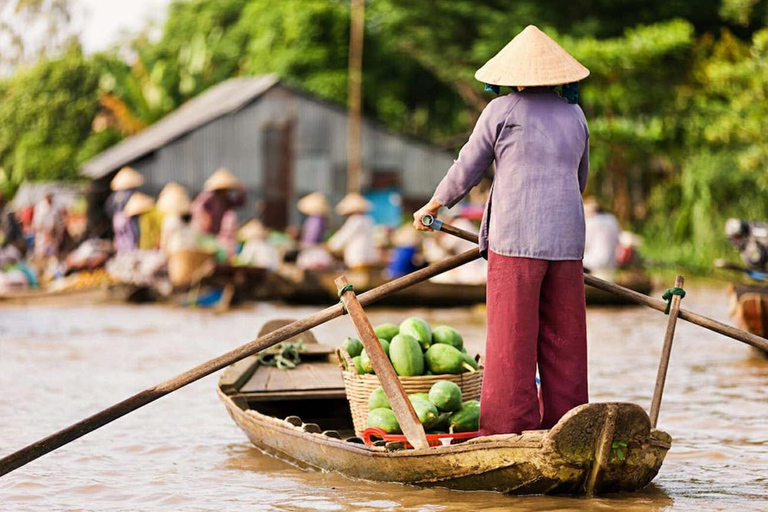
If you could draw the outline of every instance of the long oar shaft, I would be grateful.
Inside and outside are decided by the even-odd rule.
[[[750,333],[696,313],[680,308],[678,317],[689,322],[765,351],[768,351],[768,340]],[[665,301],[652,298],[646,295],[598,278],[589,274],[584,274],[585,284],[616,295],[630,301],[647,306],[658,311],[665,312],[667,305]],[[458,236],[463,239],[477,243],[478,236],[443,223],[439,221],[430,215],[425,215],[421,222],[426,226]]]
[[[185,386],[260,351],[340,316],[344,313],[340,303],[285,326],[193,368],[153,387],[144,390],[114,405],[25,447],[0,459],[0,477],[113,421]],[[386,296],[477,259],[481,256],[477,250],[473,249],[387,283],[362,294],[357,298],[363,306],[370,304]]]

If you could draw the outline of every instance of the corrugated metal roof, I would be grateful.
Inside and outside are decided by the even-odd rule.
[[[280,81],[275,75],[265,75],[256,77],[233,78],[214,86],[186,103],[154,124],[137,134],[128,138],[85,163],[80,170],[82,174],[90,178],[100,178],[190,132],[220,117],[238,110],[263,94]]]

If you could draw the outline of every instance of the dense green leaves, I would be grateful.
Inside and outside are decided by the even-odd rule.
[[[98,110],[98,89],[99,75],[89,61],[85,60],[78,46],[73,46],[62,58],[49,61],[43,61],[31,69],[23,69],[3,85],[0,106],[0,166],[11,181],[16,182],[26,179],[45,180],[73,178],[78,164],[77,155],[81,145],[91,135],[91,124]]]
[[[670,258],[705,265],[723,247],[722,224],[726,216],[768,218],[768,172],[768,102],[768,0],[589,0],[585,2],[480,0],[367,0],[363,100],[365,113],[400,131],[426,138],[455,150],[463,143],[480,111],[492,97],[473,77],[473,72],[529,23],[535,23],[552,35],[592,70],[582,87],[582,104],[591,126],[592,169],[588,191],[612,207],[626,226],[646,233],[646,251],[655,258]],[[0,83],[0,186],[26,179],[75,178],[78,164],[119,140],[148,126],[192,97],[230,77],[274,72],[288,83],[343,105],[346,101],[350,3],[346,0],[173,0],[159,40],[140,35],[119,50],[86,57],[75,47],[57,59],[43,62]]]

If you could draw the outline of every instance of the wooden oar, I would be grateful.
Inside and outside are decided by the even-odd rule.
[[[768,351],[768,340],[750,333],[715,320],[684,309],[680,309],[678,317],[689,322],[765,351]],[[665,301],[652,298],[646,295],[598,278],[589,274],[584,274],[585,284],[616,295],[630,301],[643,305],[664,313],[668,305]],[[440,222],[440,230],[471,242],[478,243],[478,236],[468,232]],[[434,218],[430,215],[426,215],[421,219],[424,225],[435,229]]]
[[[114,405],[27,446],[0,459],[0,477],[115,420],[189,384],[226,367],[233,363],[342,315],[343,309],[340,303],[267,334],[222,355],[197,366],[157,385],[144,390]],[[481,256],[477,249],[473,249],[382,285],[358,296],[360,304],[365,306],[396,292],[477,259]]]
[[[354,292],[345,277],[341,276],[335,280],[340,297],[343,301],[373,367],[375,373],[389,401],[393,412],[408,442],[416,449],[425,449],[429,447],[424,429],[402,384],[378,339],[370,322]]]
[[[680,294],[676,294],[671,297],[670,307],[661,358],[657,374],[657,378],[651,404],[650,415],[651,427],[656,429],[667,374],[676,325],[676,322],[680,308],[681,301],[684,295],[684,290]],[[675,289],[682,290],[684,283],[684,278],[678,274],[674,285]]]

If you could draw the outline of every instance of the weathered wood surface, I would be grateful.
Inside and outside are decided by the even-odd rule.
[[[224,368],[242,359],[342,315],[342,304],[336,304],[321,311],[267,334],[152,387],[146,389],[93,415],[88,417],[6,456],[0,458],[0,477],[117,419],[187,385]],[[474,260],[480,257],[479,250],[473,249],[393,281],[363,294],[358,298],[363,306],[372,303],[381,298]]]
[[[651,425],[655,428],[657,424],[671,353],[677,318],[679,313],[682,297],[678,295],[673,295],[671,299],[668,319],[662,351],[650,412]],[[684,284],[684,278],[681,276],[677,276],[674,287],[678,288],[682,288]]]
[[[357,298],[353,290],[347,289],[348,283],[346,277],[342,276],[336,279],[336,286],[367,354],[376,375],[388,399],[402,431],[411,445],[416,449],[428,449],[429,445],[424,429],[402,384],[383,348],[379,342],[372,326]]]
[[[589,404],[581,406],[568,413],[551,431],[535,431],[517,435],[491,436],[456,445],[420,450],[388,451],[386,447],[368,446],[344,441],[324,435],[307,433],[300,426],[238,406],[221,390],[220,396],[232,418],[256,446],[268,453],[305,467],[337,472],[349,478],[466,490],[480,490],[519,494],[584,494],[588,475],[595,462],[595,449],[611,408],[615,411],[614,435],[607,442],[610,448],[612,441],[626,441],[628,445],[622,461],[609,454],[595,486],[595,493],[639,490],[656,476],[672,440],[666,433],[651,429],[647,415],[639,406],[632,404]]]

